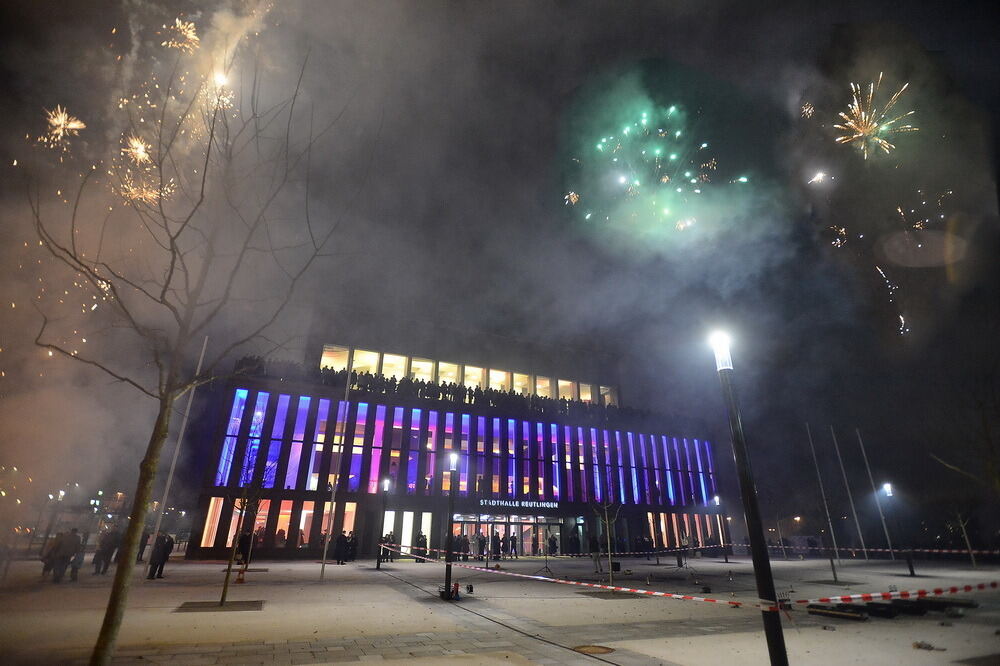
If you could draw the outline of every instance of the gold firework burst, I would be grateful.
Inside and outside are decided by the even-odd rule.
[[[880,72],[877,82],[869,83],[866,94],[859,84],[851,83],[852,100],[846,112],[838,113],[844,124],[835,124],[834,127],[845,132],[834,140],[842,144],[857,143],[865,160],[871,154],[878,148],[887,154],[896,147],[884,137],[900,133],[918,131],[917,127],[909,124],[897,125],[898,122],[913,114],[912,110],[890,118],[890,113],[909,84],[904,84],[881,109],[877,107],[875,101],[883,76]]]
[[[54,110],[45,110],[48,128],[46,133],[38,138],[38,142],[49,147],[68,151],[70,137],[77,136],[80,130],[86,129],[86,124],[79,119],[69,114],[67,110],[57,104]]]
[[[142,165],[151,162],[150,146],[140,137],[133,134],[125,139],[125,145],[121,151],[124,156],[130,159],[137,165]]]
[[[564,197],[565,205],[575,205],[580,201],[580,196],[577,192],[569,191]]]
[[[815,111],[813,104],[809,102],[805,102],[801,107],[801,117],[808,119],[812,117]]]
[[[184,53],[193,53],[200,45],[200,39],[197,34],[195,26],[193,22],[182,21],[180,18],[176,18],[173,25],[164,25],[161,34],[164,38],[160,45],[169,48],[173,48],[179,50]]]

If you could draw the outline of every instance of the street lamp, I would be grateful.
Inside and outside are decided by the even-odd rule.
[[[893,493],[892,484],[887,482],[882,485],[884,494],[888,497],[892,497]]]
[[[454,510],[454,498],[458,488],[457,482],[458,454],[453,452],[449,456],[450,469],[449,474],[448,530],[445,543],[445,560],[446,564],[445,575],[445,598],[450,599],[452,582],[453,540]]]
[[[747,525],[758,595],[765,605],[772,608],[778,605],[749,456],[742,427],[740,414],[732,381],[733,367],[730,351],[731,338],[723,331],[715,331],[708,340],[713,349],[723,394],[727,408],[732,438],[733,449]],[[772,666],[787,666],[788,662],[779,613],[764,607],[762,614],[765,635]]]
[[[384,478],[382,485],[382,499],[383,531],[384,529],[384,522],[387,511],[387,500],[390,487],[390,479]],[[383,557],[383,552],[386,546],[380,545],[378,549],[378,554],[376,564],[376,569],[380,569],[381,564]],[[380,538],[380,544],[384,542]]]

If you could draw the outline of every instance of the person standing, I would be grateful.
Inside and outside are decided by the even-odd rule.
[[[353,530],[348,533],[346,539],[346,561],[354,561],[356,556],[357,540]]]
[[[148,579],[163,578],[163,569],[174,547],[174,541],[170,535],[161,531],[158,533],[151,552],[150,558]]]
[[[346,560],[348,545],[348,540],[345,532],[342,530],[340,534],[336,536],[334,544],[334,556],[338,565],[346,565]]]
[[[600,550],[600,545],[596,535],[591,534],[589,541],[589,547],[591,556],[595,566],[595,573],[603,573],[603,568],[601,563]]]
[[[501,540],[498,532],[494,530],[491,541],[491,549],[492,555],[495,560],[499,560],[501,553]]]
[[[79,549],[70,562],[70,582],[77,582],[80,568],[84,565],[85,555],[85,548],[86,540],[84,538]]]
[[[467,534],[463,534],[461,539],[460,548],[461,553],[463,561],[467,562],[469,559],[471,548],[471,544],[469,536]]]
[[[416,542],[417,548],[417,555],[422,556],[415,559],[417,563],[425,563],[423,557],[426,557],[428,544],[427,542],[427,538],[421,531],[418,535]]]
[[[143,557],[144,551],[150,539],[150,535],[149,531],[144,529],[141,538],[136,561],[138,563],[143,562]]]
[[[477,538],[477,560],[482,561],[486,553],[486,544],[487,540],[484,534],[480,531],[476,538]]]
[[[558,555],[557,554],[558,543],[555,535],[550,535],[548,539],[548,545],[549,555],[552,556]]]
[[[42,549],[40,556],[43,565],[42,578],[46,577],[53,569],[55,562],[56,549],[64,534],[60,532],[53,537],[47,540]]]
[[[119,546],[121,536],[115,527],[113,527],[102,534],[99,539],[93,560],[94,568],[94,575],[101,574],[106,574],[108,567],[113,560],[115,552]]]
[[[395,551],[392,549],[395,548],[396,540],[393,532],[391,530],[386,537],[386,543],[390,545],[387,549],[387,556],[390,563],[394,562]]]
[[[516,535],[512,534],[509,541],[510,547],[510,555],[514,558],[518,558],[518,540]]]
[[[72,528],[69,533],[64,533],[57,543],[54,547],[53,582],[60,583],[65,573],[66,569],[82,547],[81,540],[77,528]]]
[[[244,531],[239,537],[237,545],[237,561],[242,564],[249,565],[249,561],[252,538],[251,531]]]
[[[501,559],[505,559],[509,558],[510,552],[510,544],[508,535],[504,535],[501,539]]]

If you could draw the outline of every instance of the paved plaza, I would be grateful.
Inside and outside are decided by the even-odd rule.
[[[371,560],[327,567],[326,581],[320,582],[317,562],[255,562],[245,584],[231,586],[231,601],[263,601],[260,611],[176,612],[183,603],[218,600],[224,567],[221,563],[170,561],[163,580],[136,579],[120,637],[116,663],[235,664],[331,663],[404,659],[412,663],[464,663],[765,664],[767,659],[759,611],[709,603],[616,593],[455,568],[455,581],[475,588],[458,602],[442,602],[436,594],[445,570],[441,564],[398,561],[376,570]],[[857,622],[809,616],[801,606],[782,617],[792,664],[856,663],[971,664],[1000,663],[1000,592],[967,594],[981,605],[954,619],[941,613]],[[14,562],[0,590],[0,651],[6,663],[83,663],[98,632],[111,580],[82,571],[79,583],[41,581],[39,562]],[[793,599],[893,589],[914,589],[997,580],[1000,573],[995,565],[974,569],[962,564],[917,562],[917,578],[908,577],[903,562],[844,562],[835,585],[826,560],[782,561],[773,562],[779,591]],[[728,563],[716,558],[692,558],[692,569],[676,570],[674,560],[623,559],[624,573],[614,582],[632,587],[750,602],[756,601],[750,561],[741,556]],[[557,577],[598,583],[589,559],[557,558],[548,562]],[[502,563],[504,571],[534,573],[546,563],[538,557]],[[574,649],[594,645],[613,651],[588,655]],[[914,649],[918,640],[939,649]]]

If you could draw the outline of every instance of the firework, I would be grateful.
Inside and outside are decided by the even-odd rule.
[[[814,115],[815,111],[813,104],[809,102],[805,102],[801,107],[800,113],[802,118],[809,119]]]
[[[708,142],[688,136],[684,109],[674,106],[642,112],[619,125],[616,131],[596,139],[582,156],[574,159],[576,187],[564,196],[564,204],[578,207],[584,220],[630,221],[683,231],[709,212],[713,204],[712,195],[725,187],[745,185],[750,180],[745,176],[719,175],[719,163]]]
[[[807,184],[822,183],[827,177],[827,173],[820,171],[815,174],[811,179],[807,181]]]
[[[80,130],[86,129],[86,124],[79,119],[69,114],[67,110],[57,104],[54,110],[46,110],[47,133],[37,138],[39,143],[48,147],[65,151],[69,150],[69,137],[78,136]]]
[[[896,147],[884,137],[901,133],[917,131],[918,127],[908,124],[902,125],[896,124],[914,113],[912,110],[890,118],[890,113],[909,84],[904,84],[880,110],[876,104],[875,99],[879,90],[883,75],[880,73],[877,81],[870,83],[867,88],[867,95],[859,84],[851,83],[852,99],[846,112],[840,112],[839,116],[844,122],[833,126],[845,133],[835,138],[836,143],[847,144],[854,143],[859,146],[864,159],[868,160],[869,154],[881,149],[884,153],[888,153]]]
[[[134,175],[129,171],[125,171],[121,175],[118,189],[119,193],[126,202],[132,204],[138,204],[155,205],[162,200],[168,199],[177,188],[172,178],[161,187],[150,183],[141,178]]]
[[[140,166],[151,162],[150,147],[142,138],[133,134],[125,139],[125,145],[122,149],[122,155],[128,158],[136,165]]]
[[[162,47],[177,49],[184,53],[193,53],[200,45],[200,40],[197,34],[195,26],[193,22],[186,22],[177,17],[173,25],[164,25],[161,34],[165,38],[161,43]]]

